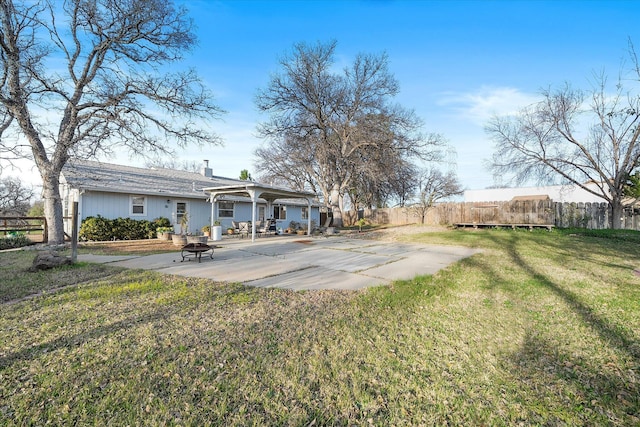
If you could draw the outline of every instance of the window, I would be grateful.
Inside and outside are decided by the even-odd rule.
[[[225,201],[219,201],[218,204],[218,217],[221,218],[233,218],[234,216],[234,204],[233,202]]]
[[[282,220],[286,220],[286,206],[284,205],[275,205],[274,208],[274,213],[273,218],[276,219]]]
[[[131,199],[131,215],[145,215],[146,209],[146,197],[142,196],[131,196],[130,201]]]
[[[301,219],[306,220],[310,219],[309,218],[309,210],[307,206],[301,208]]]
[[[182,226],[184,216],[187,215],[187,209],[186,202],[176,202],[176,222]],[[188,219],[188,216],[186,221],[185,219],[186,223]]]

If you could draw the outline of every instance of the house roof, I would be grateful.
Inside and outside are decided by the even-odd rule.
[[[62,171],[63,181],[72,187],[80,190],[99,191],[134,194],[157,195],[205,199],[207,195],[201,190],[205,187],[234,185],[244,181],[215,176],[207,177],[200,173],[161,168],[142,168],[85,160],[69,160]]]
[[[240,201],[247,201],[248,194],[246,189],[257,187],[268,190],[262,198],[273,200],[277,198],[281,203],[300,204],[299,197],[314,197],[313,193],[294,191],[290,189],[259,184],[255,182],[216,176],[208,177],[201,173],[162,168],[141,168],[94,161],[73,159],[67,162],[62,171],[62,177],[61,181],[78,190],[110,192],[145,195],[153,195],[199,199],[207,199],[213,190],[220,189],[225,200]]]
[[[310,200],[316,198],[316,194],[311,192],[303,191],[297,191],[285,188],[252,182],[242,181],[242,183],[233,185],[209,187],[204,189],[204,191],[211,194],[215,197],[220,195],[225,196],[229,195],[241,197],[249,197],[253,194],[262,199],[272,201],[284,199],[305,199]]]

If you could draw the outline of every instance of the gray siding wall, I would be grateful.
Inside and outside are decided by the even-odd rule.
[[[198,233],[204,225],[211,224],[211,204],[205,200],[178,198],[166,196],[143,195],[146,199],[145,215],[132,215],[131,210],[131,197],[136,194],[125,194],[90,191],[86,191],[80,198],[79,210],[80,222],[87,217],[99,215],[108,219],[123,218],[130,218],[140,220],[153,220],[159,217],[169,218],[178,233],[181,229],[176,223],[176,202],[186,202],[189,219],[188,233]],[[223,230],[231,226],[231,220],[242,221],[250,221],[252,216],[252,204],[248,202],[234,202],[234,218],[220,218]],[[277,228],[287,228],[291,221],[307,224],[307,220],[302,220],[302,206],[287,205],[287,219],[277,221]],[[318,207],[312,207],[310,217],[319,226],[320,215]],[[266,219],[272,217],[273,212],[265,212]],[[217,210],[214,214],[214,219],[218,215]],[[266,208],[266,204],[257,204],[262,206]]]
[[[234,218],[219,218],[223,231],[232,226],[231,225],[232,221],[250,221],[252,217],[252,203],[239,202],[235,201],[234,204]],[[276,223],[277,228],[288,228],[290,221],[303,222],[306,224],[307,220],[302,220],[302,207],[300,206],[287,205],[287,218],[284,220],[277,220]],[[319,226],[320,216],[319,207],[312,207],[311,212],[311,219],[315,220],[315,224]],[[273,211],[266,211],[267,205],[258,203],[256,208],[265,207],[265,218],[268,219],[273,217]],[[255,215],[258,216],[258,210]]]
[[[129,218],[139,220],[153,220],[159,217],[168,218],[171,222],[175,222],[175,205],[177,201],[187,202],[187,212],[189,216],[188,232],[195,232],[200,231],[201,227],[210,223],[211,213],[211,205],[204,200],[190,199],[177,199],[164,196],[155,196],[145,195],[146,201],[145,215],[131,214],[131,197],[136,194],[122,194],[91,191],[87,191],[81,197],[81,202],[79,208],[80,220],[93,216],[101,216],[109,219],[122,218]]]
[[[168,218],[174,223],[176,222],[175,213],[175,202],[179,201],[183,201],[187,202],[187,213],[189,218],[188,229],[184,232],[192,233],[194,234],[200,232],[203,226],[211,223],[211,204],[205,200],[183,199],[172,200],[170,208],[171,214]],[[179,226],[174,229],[178,232],[180,230]]]
[[[248,203],[234,202],[234,220],[239,221],[250,221],[252,218],[252,203]],[[257,216],[257,211],[256,214]]]
[[[289,224],[292,221],[305,224],[309,221],[306,219],[302,219],[302,206],[297,205],[293,206],[289,205],[287,208],[287,219],[284,221],[278,221],[279,223],[281,222],[285,229]],[[316,207],[312,207],[310,217],[311,221],[315,220],[315,224],[319,226],[319,209]]]

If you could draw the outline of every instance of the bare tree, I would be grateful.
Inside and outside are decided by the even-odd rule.
[[[436,203],[457,195],[462,194],[463,189],[455,173],[451,171],[444,173],[437,169],[427,169],[422,172],[417,183],[418,192],[415,203],[408,206],[409,211],[421,218],[421,223],[424,224],[427,213]]]
[[[175,158],[168,159],[157,159],[149,160],[144,163],[147,168],[170,169],[179,170],[198,173],[201,171],[202,166],[201,162],[185,160],[179,160]]]
[[[34,193],[33,188],[25,186],[18,178],[12,177],[7,177],[0,180],[0,214],[7,216],[25,216],[29,210]]]
[[[196,120],[217,116],[222,111],[211,103],[209,95],[194,71],[166,73],[158,68],[163,65],[175,63],[194,46],[195,38],[192,32],[192,23],[183,7],[175,7],[169,0],[78,0],[29,2],[1,0],[0,8],[0,150],[13,156],[30,158],[35,162],[42,177],[43,196],[50,240],[54,244],[63,241],[62,206],[59,191],[59,176],[67,160],[73,157],[87,158],[126,147],[132,155],[159,152],[171,153],[173,144],[184,146],[189,143],[205,144],[218,141],[215,135],[202,129]]]
[[[273,75],[267,88],[258,93],[256,104],[261,111],[270,113],[270,120],[261,124],[258,129],[261,136],[267,140],[268,145],[257,150],[256,155],[259,159],[269,158],[269,162],[256,162],[256,167],[262,178],[285,182],[290,185],[306,188],[321,194],[327,206],[331,208],[335,225],[341,226],[345,194],[370,163],[363,163],[376,156],[374,152],[384,152],[387,158],[391,155],[427,159],[437,158],[437,149],[442,142],[438,135],[424,136],[418,132],[422,122],[412,112],[391,104],[390,100],[398,93],[398,83],[388,70],[388,59],[386,55],[358,55],[352,65],[339,74],[333,70],[336,42],[311,46],[304,44],[295,44],[292,54],[279,61],[283,72]],[[386,163],[392,166],[396,161]]]
[[[640,65],[631,47],[631,55],[635,65],[633,82],[621,78],[610,92],[605,76],[598,76],[596,86],[589,92],[572,89],[568,84],[556,91],[547,90],[542,93],[543,101],[522,109],[517,116],[494,118],[486,128],[495,143],[495,151],[491,166],[494,172],[502,176],[513,175],[517,183],[533,180],[543,183],[558,181],[575,185],[608,201],[611,207],[612,228],[620,228],[625,194],[628,178],[639,163],[640,157],[640,95],[625,87],[632,87],[640,77]]]
[[[348,191],[351,207],[354,211],[359,208],[387,207],[394,205],[404,206],[414,192],[418,183],[416,178],[418,174],[416,166],[408,160],[398,156],[368,156],[362,159],[361,166],[357,169]],[[376,151],[371,154],[384,154]]]

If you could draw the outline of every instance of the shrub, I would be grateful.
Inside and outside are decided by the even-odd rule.
[[[165,217],[159,217],[155,219],[154,218],[153,223],[156,229],[160,227],[164,227],[168,228],[173,226],[172,225],[169,219]]]
[[[170,224],[166,218],[162,219],[157,219],[152,222],[147,220],[136,220],[129,218],[118,218],[111,220],[99,216],[95,217],[88,217],[82,223],[80,230],[80,238],[83,240],[100,241],[115,240],[131,240],[150,239],[156,237],[156,229],[163,227],[157,224]]]
[[[82,222],[79,233],[79,238],[83,240],[102,241],[112,240],[114,236],[112,221],[99,215],[96,217],[88,217],[84,220]]]
[[[23,234],[18,234],[16,235],[11,235],[6,237],[0,238],[0,250],[10,249],[22,247],[27,246],[32,244],[31,240]]]
[[[145,220],[135,220],[128,218],[118,218],[113,221],[113,226],[114,236],[116,240],[130,240],[149,239],[149,221]]]

